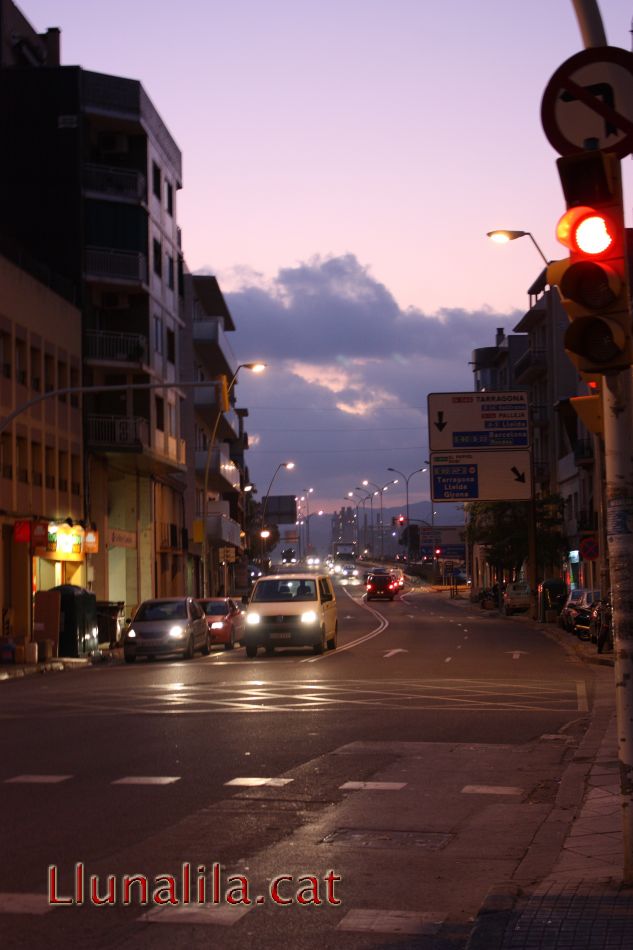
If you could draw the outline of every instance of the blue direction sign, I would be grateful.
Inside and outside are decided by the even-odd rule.
[[[475,499],[479,498],[478,489],[478,468],[476,464],[458,464],[448,463],[434,465],[432,469],[433,479],[433,499],[447,501],[461,499]]]
[[[420,548],[421,557],[435,557],[435,551],[439,549],[440,551],[439,557],[443,559],[445,558],[457,560],[465,560],[466,552],[466,548],[465,544],[433,545],[423,544]]]
[[[487,501],[510,500],[529,500],[531,496],[531,460],[529,449],[487,449],[482,451],[462,452],[431,452],[431,484],[433,501],[448,502],[463,500],[482,500]]]

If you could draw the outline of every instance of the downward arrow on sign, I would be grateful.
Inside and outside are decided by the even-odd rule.
[[[444,420],[444,415],[443,411],[438,411],[437,416],[437,420],[434,424],[439,431],[443,431],[447,424]]]

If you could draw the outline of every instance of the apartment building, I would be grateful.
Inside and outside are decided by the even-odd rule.
[[[95,537],[84,520],[82,430],[80,395],[55,392],[79,385],[81,366],[81,313],[72,301],[72,288],[23,256],[20,265],[4,253],[0,255],[0,603],[2,607],[2,634],[29,638],[31,633],[31,593],[66,583],[85,586],[91,541],[94,548]]]

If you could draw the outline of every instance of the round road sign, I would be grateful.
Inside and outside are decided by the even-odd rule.
[[[596,560],[599,555],[599,547],[596,538],[592,537],[584,537],[579,544],[579,554],[582,559],[588,561]]]
[[[563,156],[584,150],[589,140],[595,142],[599,149],[615,153],[621,158],[633,151],[633,54],[621,48],[606,46],[583,50],[563,63],[552,76],[544,92],[541,107],[541,118],[544,131],[550,143]]]

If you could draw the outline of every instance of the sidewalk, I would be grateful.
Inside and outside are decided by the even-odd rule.
[[[565,801],[565,790],[562,783],[550,823],[543,826],[540,840],[535,839],[518,870],[515,879],[492,888],[480,910],[467,944],[467,950],[628,950],[633,947],[633,889],[622,885],[623,861],[622,815],[613,692],[607,688],[595,707],[592,723],[570,767],[580,769],[590,763],[583,797],[557,857],[544,879],[538,880],[539,850],[545,848],[548,834],[556,836],[556,811],[562,815],[574,802]],[[525,616],[517,615],[511,618],[499,617],[501,621],[531,623],[583,662],[614,667],[613,654],[598,655],[594,645],[581,641],[552,624],[536,624]],[[467,599],[456,598],[452,603],[475,608]]]
[[[0,665],[0,681],[9,679],[22,678],[29,675],[68,671],[105,663],[117,662],[122,660],[122,649],[106,650],[100,651],[99,658],[85,657],[76,658],[66,657],[55,657],[45,661],[32,664],[17,664],[9,663]]]

